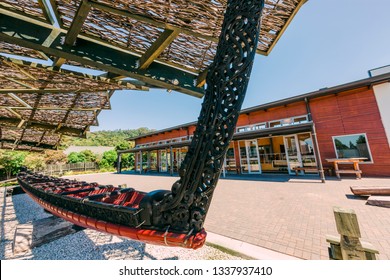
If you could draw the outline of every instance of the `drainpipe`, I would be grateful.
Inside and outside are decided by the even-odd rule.
[[[323,168],[322,161],[320,156],[319,147],[316,134],[315,124],[313,123],[312,127],[312,131],[313,143],[315,155],[317,159],[317,167],[319,171],[322,183],[325,183],[325,177]]]

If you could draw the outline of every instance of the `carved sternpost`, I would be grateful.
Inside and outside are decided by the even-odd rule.
[[[264,4],[264,0],[249,1],[229,0],[225,14],[216,55],[213,62],[209,68],[206,79],[207,87],[196,130],[188,152],[183,163],[180,168],[180,179],[173,185],[171,193],[154,205],[153,218],[153,224],[160,227],[169,226],[171,230],[182,231],[199,231],[203,228],[203,224],[209,207],[214,190],[221,172],[226,152],[233,135],[239,114],[246,92],[257,46],[260,27],[260,17]]]

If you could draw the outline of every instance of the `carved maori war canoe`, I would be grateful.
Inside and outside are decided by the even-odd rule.
[[[260,18],[265,0],[244,1],[236,0],[228,0],[215,57],[207,72],[205,95],[193,139],[179,171],[180,179],[173,184],[171,191],[159,190],[146,193],[128,189],[124,190],[110,186],[102,186],[42,176],[25,171],[19,174],[18,179],[21,186],[32,198],[50,212],[78,225],[150,243],[171,246],[178,246],[195,249],[200,247],[205,243],[206,233],[203,227],[216,185],[221,174],[225,156],[232,138],[247,88],[258,43],[260,28]]]
[[[115,187],[111,185],[100,185],[96,183],[89,183],[46,176],[27,171],[18,173],[18,181],[23,190],[45,209],[55,215],[79,226],[96,230],[153,244],[171,246],[177,246],[196,249],[200,247],[204,244],[207,233],[203,230],[199,232],[190,234],[177,232],[161,231],[157,228],[151,227],[141,227],[143,222],[141,212],[147,193],[137,191],[132,188],[125,188]]]

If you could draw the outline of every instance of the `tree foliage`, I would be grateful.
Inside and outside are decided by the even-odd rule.
[[[45,163],[48,164],[58,164],[67,163],[68,159],[67,160],[67,156],[63,151],[59,150],[46,150],[45,153]]]
[[[26,156],[26,153],[22,152],[8,151],[1,152],[0,150],[0,167],[3,168],[5,174],[7,179],[10,179],[12,175],[16,175],[19,171],[22,166],[23,166],[24,160]]]
[[[30,153],[25,157],[23,165],[32,170],[41,170],[45,168],[46,166],[45,158],[44,155],[36,153]]]
[[[125,143],[129,143],[128,138],[134,137],[151,132],[153,130],[143,127],[142,128],[126,130],[120,130],[106,131],[106,130],[94,132],[88,132],[85,139],[81,138],[69,137],[63,136],[61,143],[61,148],[65,149],[70,146],[111,146],[116,147],[122,145],[126,147]]]
[[[86,160],[86,158],[84,154],[83,153],[75,152],[71,152],[68,156],[68,163],[78,163],[85,162]]]
[[[102,159],[100,160],[99,165],[100,168],[104,168],[115,167],[117,160],[117,153],[115,150],[111,150],[103,153]]]

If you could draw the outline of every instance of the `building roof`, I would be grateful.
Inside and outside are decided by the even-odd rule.
[[[387,73],[375,76],[336,86],[327,88],[319,89],[319,90],[287,98],[263,104],[251,107],[241,110],[240,114],[249,114],[249,113],[287,105],[292,103],[308,101],[315,98],[336,94],[346,91],[360,88],[365,87],[374,86],[372,85],[388,82],[390,82],[390,73]],[[151,132],[146,134],[131,138],[127,139],[132,141],[149,136],[158,134],[174,130],[181,129],[191,126],[197,125],[197,121],[189,123]]]
[[[159,130],[155,130],[151,132],[137,136],[128,138],[124,140],[133,141],[137,139],[147,137],[153,135],[164,133],[169,131],[185,129],[191,126],[194,126],[198,123],[195,121],[193,122],[187,123],[180,125],[175,126]]]
[[[363,79],[348,83],[332,87],[323,88],[315,91],[299,95],[260,105],[241,110],[241,113],[249,113],[255,111],[268,109],[293,103],[312,99],[329,95],[331,95],[346,91],[360,88],[364,87],[368,87],[379,83],[390,82],[390,73],[380,75]]]
[[[115,148],[116,147],[102,146],[69,146],[68,148],[64,150],[64,152],[67,156],[68,155],[73,152],[79,152],[83,151],[88,150],[92,151],[94,154],[102,154],[107,151],[114,150]]]

